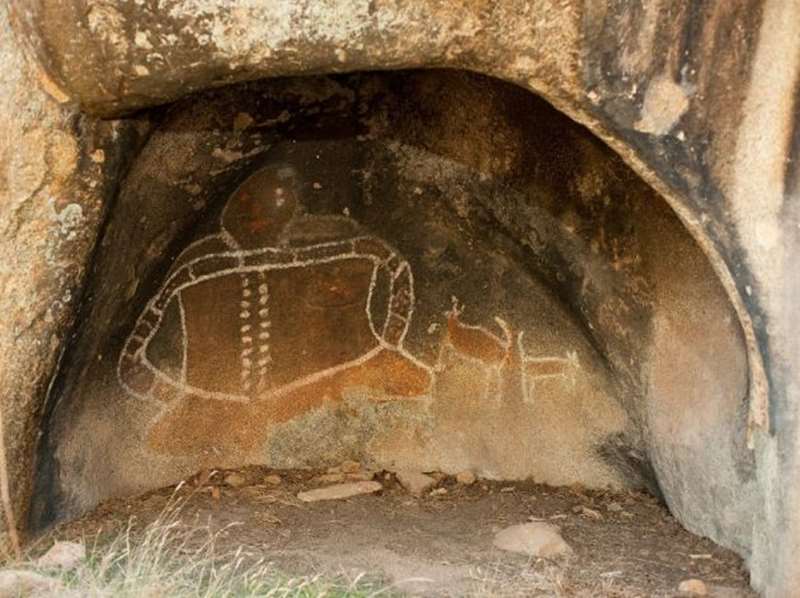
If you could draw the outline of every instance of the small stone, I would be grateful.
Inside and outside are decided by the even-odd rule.
[[[618,502],[612,502],[607,505],[606,509],[610,512],[620,512],[624,509],[623,508]]]
[[[684,580],[678,585],[678,590],[681,594],[695,596],[704,596],[708,595],[708,590],[706,585],[702,580],[693,578]]]
[[[503,550],[519,553],[542,558],[551,558],[569,554],[573,551],[562,537],[556,527],[546,523],[534,522],[511,526],[497,533],[493,542],[494,546]]]
[[[75,569],[86,556],[84,544],[64,541],[58,541],[48,551],[37,560],[37,565],[46,568],[60,568],[66,570]]]
[[[468,470],[457,473],[456,476],[456,480],[459,484],[466,485],[472,485],[476,481],[476,477],[474,473]]]
[[[355,461],[349,460],[343,462],[339,467],[340,471],[344,473],[355,473],[361,471],[361,464]]]
[[[435,486],[437,483],[436,479],[423,473],[414,471],[399,471],[395,473],[399,482],[408,492],[414,496],[420,496]]]
[[[215,486],[214,485],[211,489],[211,496],[213,500],[219,500],[221,497],[221,491],[219,487]]]
[[[431,496],[437,496],[446,495],[448,492],[447,488],[446,488],[440,487],[442,488],[437,488],[432,490],[430,493]]]
[[[245,485],[247,481],[245,477],[238,473],[231,473],[224,477],[224,483],[228,486],[235,488],[238,488]]]
[[[21,596],[42,595],[50,594],[55,596],[58,591],[64,588],[59,580],[30,571],[18,570],[8,570],[0,571],[0,598],[16,598]]]
[[[264,484],[276,486],[282,484],[282,479],[280,475],[275,474],[271,474],[264,477]]]
[[[337,500],[365,494],[371,494],[381,490],[382,486],[379,482],[371,481],[355,482],[343,483],[298,493],[297,498],[304,502],[312,502],[328,500]]]

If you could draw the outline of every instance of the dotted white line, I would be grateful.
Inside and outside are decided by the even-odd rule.
[[[262,389],[265,385],[268,372],[268,364],[272,363],[271,348],[269,343],[270,333],[263,331],[258,334],[259,345],[258,343],[259,358],[257,362],[259,367],[258,372],[257,388]],[[260,320],[259,325],[262,330],[271,327],[269,308],[269,289],[264,272],[259,272],[259,277],[262,282],[258,285],[258,302],[261,307],[258,312]]]
[[[248,323],[244,323],[240,329],[240,340],[242,348],[241,353],[241,367],[240,372],[241,388],[243,392],[247,392],[251,390],[252,363],[248,356],[253,352],[252,343],[252,337],[246,334],[253,327]],[[242,287],[242,301],[239,303],[242,310],[239,315],[241,319],[247,320],[250,316],[250,303],[247,299],[251,294],[249,287],[249,281],[247,273],[240,276]]]
[[[403,341],[407,332],[414,306],[413,276],[408,265],[381,239],[368,236],[311,245],[303,248],[288,249],[276,247],[268,247],[255,250],[243,250],[223,232],[221,237],[232,250],[211,253],[193,258],[170,275],[142,313],[118,360],[117,375],[119,382],[128,393],[139,398],[153,398],[150,391],[137,391],[127,385],[122,367],[125,359],[132,359],[151,369],[155,375],[184,392],[189,392],[210,398],[243,401],[253,398],[250,392],[254,377],[264,386],[272,362],[269,331],[271,327],[267,271],[306,267],[352,259],[364,259],[373,263],[373,269],[365,311],[372,332],[381,347],[396,351],[420,367],[433,374],[433,368],[419,360],[403,348]],[[258,321],[258,356],[267,358],[263,365],[259,362],[257,373],[252,372],[252,362],[247,367],[242,361],[243,375],[242,386],[244,394],[235,394],[211,391],[186,384],[185,380],[173,380],[147,362],[144,351],[160,324],[163,316],[162,304],[191,286],[236,272],[241,277],[240,334],[242,349],[253,344],[255,334],[251,330]],[[372,320],[371,307],[378,268],[389,268],[391,282],[403,275],[407,276],[408,293],[402,301],[391,301],[386,320],[395,317],[402,323],[398,338],[395,330],[391,344],[376,330]],[[301,378],[270,391],[269,396],[281,394],[314,380],[323,378],[362,361],[379,348],[377,347],[360,358]],[[192,270],[212,260],[229,259],[236,259],[237,266],[227,266],[208,274],[194,275]],[[257,303],[254,296],[257,284],[259,293]],[[154,324],[147,322],[146,318],[156,319]],[[195,242],[200,243],[214,236]],[[248,352],[243,359],[252,355]],[[265,398],[261,392],[258,398]],[[399,307],[403,313],[397,313]]]

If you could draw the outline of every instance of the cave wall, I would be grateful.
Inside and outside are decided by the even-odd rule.
[[[747,448],[750,386],[747,374],[746,340],[738,319],[710,263],[661,197],[595,137],[521,90],[455,74],[446,78],[427,72],[399,93],[406,103],[421,106],[419,118],[403,118],[400,135],[413,146],[405,152],[403,169],[418,180],[436,178],[418,157],[430,151],[475,168],[501,182],[501,190],[483,194],[473,187],[467,190],[505,231],[522,246],[531,268],[546,281],[577,320],[590,343],[596,348],[622,390],[617,398],[632,419],[639,443],[624,442],[614,453],[627,456],[631,466],[652,468],[669,506],[694,531],[711,536],[747,555],[755,502],[754,454]],[[440,188],[465,186],[457,176],[435,182]],[[699,449],[705,454],[702,463],[694,457]]]
[[[79,513],[102,499],[171,483],[199,469],[257,463],[280,467],[324,467],[354,457],[375,468],[459,471],[470,468],[485,477],[621,488],[653,484],[638,431],[619,402],[620,391],[603,358],[519,246],[484,206],[521,191],[496,173],[450,152],[421,147],[396,124],[417,121],[434,105],[431,97],[408,103],[409,89],[429,87],[432,78],[448,88],[492,92],[498,84],[489,79],[455,73],[424,73],[278,80],[197,96],[153,117],[153,130],[125,179],[98,249],[79,326],[52,394],[54,402],[36,505],[37,524]],[[282,194],[264,215],[238,206],[251,195],[268,204],[279,187]],[[176,291],[189,267],[214,280]],[[248,271],[248,251],[267,255],[297,264],[258,262]],[[540,100],[529,98],[543,115],[578,130]],[[463,130],[438,125],[439,135],[463,139]],[[479,150],[485,160],[499,150],[490,143]],[[244,251],[244,263],[226,263]],[[507,85],[500,95],[521,93]],[[389,328],[374,336],[367,328]]]
[[[746,553],[752,505],[752,453],[746,447],[747,406],[746,353],[739,322],[705,256],[661,198],[604,145],[549,105],[512,85],[456,71],[421,72],[275,80],[200,95],[150,115],[152,132],[127,175],[100,244],[76,335],[55,385],[35,518],[38,524],[78,513],[102,499],[173,482],[198,469],[257,462],[279,467],[325,466],[348,457],[378,468],[458,471],[467,467],[486,477],[605,487],[643,487],[660,492],[700,530]],[[266,168],[275,172],[251,189],[274,189],[274,173],[287,168],[286,191],[301,210],[272,233],[265,228],[247,249],[292,246],[314,253],[320,245],[365,237],[392,249],[413,275],[413,314],[401,348],[391,338],[384,353],[319,381],[314,378],[364,356],[374,347],[362,315],[327,311],[312,321],[306,308],[282,309],[289,295],[302,304],[324,284],[349,287],[353,306],[372,293],[363,274],[312,260],[274,288],[264,274],[270,327],[264,355],[249,322],[260,280],[242,280],[246,290],[225,291],[225,282],[181,296],[181,313],[200,312],[188,321],[225,321],[231,331],[245,312],[244,332],[193,334],[180,331],[176,307],[147,312],[170,278],[181,280],[181,268],[206,253],[206,269],[236,249],[226,245],[225,213],[231,213],[243,179]],[[379,301],[366,311],[382,324],[386,307]],[[195,387],[179,362],[188,351],[199,355],[189,360]],[[248,388],[241,387],[239,349],[247,363]],[[145,343],[149,364],[146,372],[135,354]],[[700,463],[693,457],[698,446],[712,447]],[[270,375],[256,376],[261,357]],[[200,339],[181,346],[181,336]]]

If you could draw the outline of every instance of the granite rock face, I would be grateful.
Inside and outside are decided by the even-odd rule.
[[[62,514],[79,512],[100,499],[177,479],[198,468],[255,462],[277,467],[329,466],[354,456],[378,469],[450,472],[471,469],[496,480],[532,477],[553,484],[584,483],[593,486],[642,486],[650,474],[644,464],[615,462],[627,450],[642,451],[640,431],[620,403],[621,394],[599,353],[563,304],[529,269],[533,255],[493,221],[502,198],[533,204],[542,182],[485,173],[418,135],[448,126],[423,117],[445,86],[475,103],[480,94],[495,93],[499,102],[529,98],[509,85],[495,90],[493,81],[449,72],[443,81],[427,73],[272,81],[227,89],[175,106],[152,133],[126,179],[95,258],[82,319],[67,359],[83,368],[65,364],[54,386],[60,404],[49,425],[50,461],[59,475],[41,478]],[[543,115],[580,130],[543,103],[531,98]],[[88,450],[84,438],[108,438],[103,452]],[[553,216],[530,217],[532,221],[556,228]],[[408,100],[410,90],[419,87],[419,104]],[[163,155],[193,157],[165,164]],[[89,478],[104,480],[87,493]],[[400,130],[388,116],[406,124]]]
[[[83,510],[105,497],[138,489],[177,478],[205,464],[234,464],[246,459],[295,466],[357,458],[396,469],[471,471],[486,477],[657,487],[684,525],[748,555],[755,585],[771,595],[783,596],[800,581],[800,482],[797,478],[800,333],[794,298],[800,293],[799,156],[800,1],[715,3],[509,2],[280,2],[265,9],[212,0],[120,3],[97,0],[15,0],[0,7],[0,157],[0,257],[4,321],[0,327],[0,402],[13,501],[22,531]],[[114,449],[103,460],[96,438]]]

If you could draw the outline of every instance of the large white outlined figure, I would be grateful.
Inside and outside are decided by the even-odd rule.
[[[501,334],[459,320],[463,308],[454,301],[434,366],[422,362],[404,347],[415,309],[414,279],[409,263],[393,248],[377,236],[361,233],[357,223],[348,217],[308,215],[296,196],[298,187],[293,169],[274,166],[251,175],[227,201],[219,218],[219,231],[190,244],[175,261],[161,286],[145,307],[123,347],[117,365],[118,380],[127,394],[160,406],[148,432],[148,442],[155,451],[183,456],[209,450],[256,450],[273,424],[288,421],[329,401],[341,400],[350,388],[367,388],[373,401],[436,396],[437,380],[451,357],[469,362],[478,399],[495,402],[520,394],[526,403],[534,402],[534,385],[539,378],[574,379],[577,364],[572,357],[530,357],[523,346],[521,332],[514,333],[502,318],[494,318]]]
[[[256,172],[229,198],[220,218],[220,232],[193,243],[179,256],[163,284],[138,319],[120,355],[117,371],[120,383],[131,396],[165,401],[189,395],[206,399],[245,402],[276,398],[360,365],[386,351],[429,379],[433,369],[416,359],[403,346],[414,312],[413,276],[408,262],[384,241],[371,235],[357,235],[330,241],[297,245],[292,236],[305,225],[317,226],[340,219],[340,224],[355,224],[343,217],[310,217],[303,215],[293,189],[291,168],[270,168]],[[178,362],[164,368],[152,354],[160,334],[180,339],[172,352],[181,354]],[[345,349],[332,348],[337,332],[351,337],[342,339]],[[344,328],[331,331],[330,320]],[[293,322],[283,321],[291,313]]]

